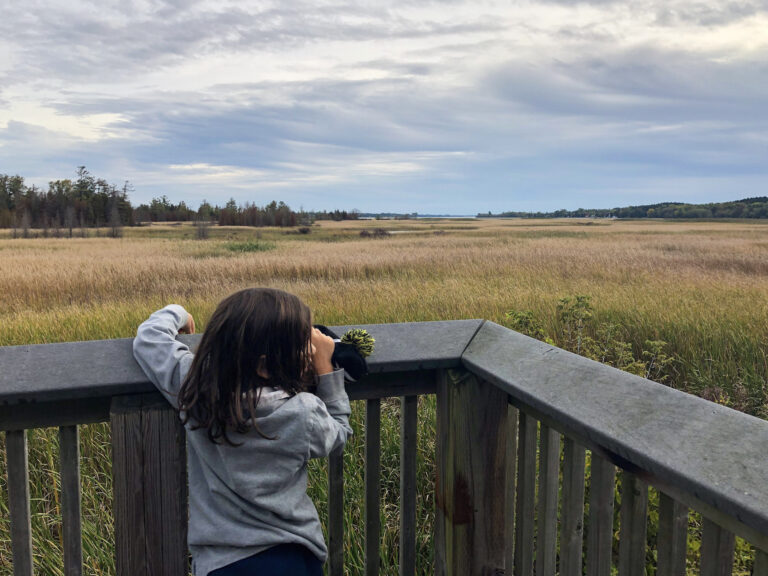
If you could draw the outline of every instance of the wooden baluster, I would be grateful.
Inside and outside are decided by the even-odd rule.
[[[540,433],[540,475],[538,505],[538,513],[536,565],[536,576],[555,576],[556,562],[558,495],[560,452],[560,434],[542,423]]]
[[[534,513],[536,466],[537,421],[530,415],[520,411],[519,424],[519,450],[517,488],[516,519],[514,574],[532,574],[534,566]]]
[[[616,467],[610,462],[592,451],[590,487],[590,502],[589,525],[587,537],[587,575],[592,576],[610,576],[611,572],[615,478]]]
[[[329,509],[328,513],[329,529],[329,576],[342,576],[344,564],[343,553],[343,489],[343,446],[331,452],[328,459],[329,497]]]
[[[515,506],[517,462],[518,409],[509,404],[507,419],[507,458],[506,463],[505,516],[506,520],[505,533],[505,562],[506,572],[512,572],[514,563]]]
[[[703,521],[701,551],[701,576],[731,576],[733,567],[735,538],[733,534],[704,516]]]
[[[410,576],[415,574],[415,564],[416,556],[415,543],[416,505],[416,462],[417,440],[417,396],[406,396],[401,399],[400,459],[401,468],[400,477],[400,576]]]
[[[66,576],[80,576],[82,572],[81,500],[79,435],[77,426],[59,427],[62,515],[64,566],[64,572]]]
[[[754,563],[753,567],[752,576],[768,576],[768,553],[760,549],[756,549],[755,552]]]
[[[560,541],[560,576],[582,576],[582,557],[583,535],[585,476],[585,448],[566,436],[564,443],[562,513],[562,517]]]
[[[623,471],[622,478],[620,521],[619,576],[645,576],[647,523],[648,486],[631,472]]]
[[[378,576],[380,564],[380,476],[381,442],[380,438],[381,408],[381,402],[379,398],[366,400],[365,455],[365,576]]]
[[[8,475],[8,487],[11,528],[11,545],[13,561],[13,576],[32,576],[33,572],[31,524],[27,436],[25,430],[6,431],[6,448]]]
[[[688,514],[687,508],[664,493],[659,492],[659,524],[657,540],[657,576],[685,576],[686,570],[687,532]]]

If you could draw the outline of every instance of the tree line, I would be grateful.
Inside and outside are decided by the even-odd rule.
[[[753,219],[768,218],[768,197],[755,197],[734,201],[717,203],[693,204],[671,202],[637,206],[632,206],[608,209],[595,209],[559,210],[552,212],[503,212],[499,214],[477,214],[482,217],[531,218],[658,218],[681,219],[748,218]]]
[[[0,174],[0,228],[52,230],[58,236],[63,230],[72,237],[74,229],[99,228],[105,226],[116,232],[119,227],[145,224],[150,222],[187,221],[214,223],[224,226],[276,226],[285,227],[310,224],[316,220],[337,220],[358,219],[358,211],[344,211],[296,212],[283,202],[273,201],[262,207],[250,202],[240,205],[232,198],[223,206],[213,205],[204,200],[196,210],[182,201],[173,204],[165,195],[135,207],[130,203],[129,194],[134,189],[127,180],[119,187],[93,175],[83,165],[76,170],[76,178],[50,181],[47,190],[35,185],[27,185],[20,175]]]

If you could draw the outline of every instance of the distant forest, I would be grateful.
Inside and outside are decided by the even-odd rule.
[[[505,212],[498,214],[477,214],[480,217],[515,218],[659,218],[684,219],[745,218],[768,218],[768,197],[755,197],[730,202],[699,204],[692,204],[671,202],[647,205],[607,209],[595,209],[559,210],[552,212]]]
[[[249,203],[238,205],[233,198],[223,206],[213,205],[204,200],[196,210],[182,201],[177,204],[170,202],[166,196],[155,198],[148,204],[132,205],[128,194],[134,190],[128,181],[119,187],[93,175],[83,165],[77,168],[75,179],[62,179],[49,182],[47,190],[33,185],[26,185],[23,176],[0,174],[0,228],[40,229],[58,232],[77,228],[133,226],[151,222],[182,221],[212,222],[229,226],[277,226],[284,227],[310,224],[316,220],[346,220],[358,218],[358,212],[341,210],[313,212],[295,211],[284,203],[274,201],[262,207]]]

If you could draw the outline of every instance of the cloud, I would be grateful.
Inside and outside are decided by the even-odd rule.
[[[717,3],[712,0],[688,1],[521,2],[512,10],[503,2],[430,1],[342,3],[212,2],[58,3],[39,0],[12,11],[0,23],[0,78],[0,166],[44,182],[68,175],[79,163],[111,181],[132,180],[137,202],[156,194],[200,198],[280,194],[285,201],[321,208],[318,198],[346,208],[447,211],[438,206],[449,202],[457,211],[472,212],[476,204],[507,210],[527,200],[569,207],[573,195],[603,194],[603,205],[613,205],[611,189],[627,195],[680,190],[701,178],[711,178],[727,194],[768,180],[765,157],[768,122],[761,111],[768,96],[768,39],[756,32],[768,19],[767,0]]]
[[[656,23],[665,26],[675,26],[681,24],[691,24],[704,27],[721,26],[737,22],[768,11],[768,3],[764,0],[749,0],[745,1],[713,2],[709,3],[702,2],[688,3],[677,6],[662,5],[656,9]]]

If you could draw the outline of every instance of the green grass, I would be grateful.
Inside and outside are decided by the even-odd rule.
[[[287,230],[211,227],[209,240],[196,240],[193,226],[157,226],[125,230],[124,238],[0,240],[0,345],[131,337],[148,314],[172,301],[186,305],[202,329],[219,300],[236,289],[262,284],[294,292],[308,302],[316,322],[331,325],[479,318],[506,324],[508,310],[530,310],[548,335],[564,346],[557,304],[560,298],[582,294],[592,296],[594,326],[609,322],[622,325],[621,339],[631,344],[633,354],[640,358],[645,340],[664,340],[676,361],[669,372],[669,384],[761,417],[768,416],[768,291],[766,226],[755,222],[726,223],[521,221],[425,222],[328,222],[301,236]],[[112,557],[111,472],[108,424],[81,426],[85,574],[115,574]],[[61,575],[61,546],[57,431],[47,429],[30,431],[30,467],[36,572]],[[397,574],[399,503],[399,402],[385,400],[382,407],[382,574]],[[434,398],[426,397],[419,405],[417,558],[420,574],[432,574],[434,505]],[[352,425],[355,432],[345,453],[345,556],[349,574],[362,574],[364,403],[353,403]],[[0,450],[0,576],[11,574],[4,450]],[[327,514],[325,464],[313,461],[310,471],[310,492],[323,519]],[[380,228],[412,231],[375,240],[360,238],[360,230]],[[750,563],[743,542],[737,554],[738,573],[746,574]],[[696,561],[696,539],[691,539],[690,564]],[[691,519],[691,535],[697,532],[695,517]],[[651,556],[648,574],[654,574]]]
[[[225,249],[231,252],[241,253],[262,252],[273,250],[277,247],[273,242],[267,242],[256,240],[247,240],[249,241],[237,242],[229,242],[224,244]]]

